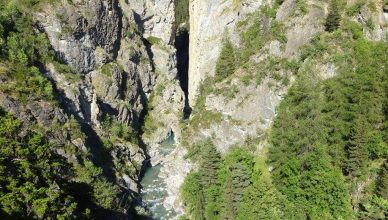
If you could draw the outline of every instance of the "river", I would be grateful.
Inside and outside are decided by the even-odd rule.
[[[141,194],[144,204],[149,210],[152,214],[152,218],[158,220],[163,220],[172,219],[178,215],[172,209],[168,210],[164,207],[163,202],[167,197],[166,185],[163,178],[160,177],[160,171],[163,167],[163,163],[160,163],[147,169],[141,182],[142,187]],[[174,134],[172,134],[164,141],[160,145],[158,149],[161,156],[166,156],[172,152],[175,148]]]

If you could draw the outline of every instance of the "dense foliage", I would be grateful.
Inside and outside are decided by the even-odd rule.
[[[94,219],[109,215],[126,212],[130,201],[127,197],[122,195],[122,190],[111,178],[107,178],[98,155],[94,155],[71,144],[63,146],[55,140],[49,140],[55,132],[63,132],[75,139],[80,139],[85,143],[85,135],[81,130],[80,124],[73,117],[65,124],[54,123],[46,128],[41,128],[36,123],[25,124],[0,108],[0,219]],[[60,72],[65,69],[66,74],[76,75],[71,72],[70,68],[55,61],[55,56],[51,49],[45,34],[39,32],[32,18],[31,11],[39,9],[39,5],[49,2],[51,0],[31,0],[27,1],[15,0],[0,1],[0,82],[0,92],[16,100],[21,106],[35,101],[41,101],[53,106],[58,106],[51,83],[44,77],[40,70],[44,62],[54,62]],[[115,124],[112,128],[112,136],[124,139],[130,139],[130,130]]]
[[[46,139],[43,131],[36,129],[36,131],[26,130],[23,125],[19,120],[15,119],[11,115],[0,109],[0,217],[5,219],[14,218],[31,218],[58,219],[81,218],[88,218],[102,214],[101,210],[105,209],[109,210],[114,208],[115,200],[119,191],[117,187],[107,181],[102,175],[102,169],[95,166],[89,161],[84,160],[84,164],[70,163],[62,156],[57,153],[57,149],[60,147]]]
[[[383,218],[387,208],[387,201],[377,195],[378,190],[387,187],[378,176],[379,168],[383,176],[382,159],[387,158],[388,148],[386,136],[387,129],[386,118],[388,82],[386,68],[387,62],[385,54],[388,48],[386,43],[371,43],[361,38],[348,44],[351,48],[345,62],[337,76],[331,79],[321,82],[312,83],[308,76],[313,77],[313,73],[304,73],[299,80],[290,90],[288,95],[279,108],[278,116],[275,121],[271,139],[273,144],[270,153],[271,162],[275,167],[273,174],[274,182],[282,193],[286,195],[290,201],[306,208],[305,212],[308,217],[321,216],[341,217],[347,219],[355,215],[350,213],[352,206],[359,216],[376,219]],[[366,181],[376,181],[381,183],[379,187],[359,188]],[[318,172],[315,177],[304,176],[313,172]],[[310,190],[307,181],[315,181]],[[363,198],[359,198],[360,189],[364,194]],[[323,204],[314,202],[314,196]],[[318,193],[321,186],[323,194]]]
[[[331,15],[327,18],[326,27],[328,32],[315,37],[302,51],[299,59],[291,63],[296,79],[278,108],[276,117],[269,135],[269,150],[268,155],[255,156],[248,151],[249,147],[244,145],[220,157],[216,150],[210,153],[205,148],[215,148],[210,140],[199,145],[190,146],[188,157],[199,163],[200,167],[198,171],[189,174],[182,190],[182,195],[188,210],[188,218],[197,219],[386,219],[388,207],[387,193],[388,121],[388,92],[387,57],[388,45],[384,42],[371,42],[365,39],[360,24],[345,19],[340,23],[340,7],[336,1],[332,1],[330,8]],[[257,48],[252,51],[243,49],[234,53],[234,63],[231,57],[232,46],[225,45],[218,61],[216,71],[217,81],[221,81],[232,74],[228,70],[239,65],[248,65],[250,60],[244,57],[244,51],[249,59],[260,48],[265,37],[255,23],[242,33],[242,42],[252,48]],[[335,66],[335,76],[324,77],[322,71],[316,69],[320,62]]]

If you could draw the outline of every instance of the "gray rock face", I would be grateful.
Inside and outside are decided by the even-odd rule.
[[[96,63],[95,51],[97,47],[103,48],[110,57],[113,57],[115,50],[117,50],[117,42],[121,33],[121,29],[118,2],[117,0],[90,0],[92,1],[70,3],[66,1],[53,5],[47,4],[42,13],[37,13],[35,17],[40,23],[49,38],[50,42],[54,49],[64,62],[68,64],[75,70],[80,73],[86,73],[92,71]]]
[[[212,138],[220,153],[227,153],[231,145],[244,143],[247,137],[263,137],[276,115],[276,109],[287,90],[288,85],[281,85],[270,77],[273,71],[280,75],[290,75],[285,69],[275,70],[268,70],[263,79],[258,84],[254,83],[244,84],[241,79],[245,77],[253,78],[242,68],[236,71],[230,81],[223,82],[213,85],[217,92],[209,94],[205,97],[205,109],[219,115],[220,119],[209,123],[208,127],[200,127],[196,133],[191,135],[191,143],[208,138]],[[249,62],[260,69],[268,59],[283,59],[291,60],[299,56],[301,47],[310,42],[313,36],[324,31],[323,25],[326,14],[325,9],[328,3],[312,0],[306,1],[309,7],[306,14],[295,14],[296,6],[295,0],[285,0],[277,11],[276,20],[284,25],[287,42],[283,43],[277,40],[270,40],[264,43],[263,47],[252,56]],[[193,1],[193,15],[219,13],[220,17],[225,16],[232,19],[222,25],[216,25],[219,21],[211,15],[209,19],[214,19],[215,24],[206,22],[197,17],[201,23],[194,21],[194,27],[192,26],[190,38],[194,41],[190,46],[190,87],[190,98],[194,98],[193,91],[203,79],[214,74],[215,63],[218,56],[222,38],[221,26],[231,32],[225,34],[239,47],[238,30],[231,25],[236,23],[232,18],[239,20],[244,19],[237,16],[233,17],[233,11],[222,11],[226,4],[230,10],[233,1],[226,1],[218,2],[219,7],[211,12],[204,10],[208,7],[215,7],[217,1],[203,2]],[[323,78],[332,77],[335,73],[335,67],[325,64],[321,69],[317,70]],[[195,33],[207,25],[213,25],[209,30]],[[237,90],[231,95],[224,92],[234,88]],[[256,8],[261,5],[257,2],[250,8]],[[294,81],[293,76],[288,76],[290,84]],[[244,5],[250,3],[245,1],[239,10],[244,10]],[[209,33],[216,36],[210,38]],[[260,151],[261,145],[256,150]],[[241,11],[240,16],[245,13]]]
[[[149,110],[149,114],[158,119],[157,132],[146,138],[145,142],[151,146],[155,146],[166,137],[172,131],[179,136],[180,130],[179,123],[184,101],[184,96],[177,79],[176,56],[176,51],[170,44],[174,43],[175,31],[175,8],[173,0],[145,0],[137,1],[115,0],[92,0],[86,1],[75,0],[57,2],[52,5],[48,4],[41,12],[35,14],[35,18],[40,25],[42,31],[46,33],[53,48],[61,61],[71,67],[74,73],[64,72],[57,64],[49,63],[45,65],[47,71],[44,75],[54,83],[65,112],[75,116],[83,123],[88,125],[101,138],[109,139],[111,131],[107,127],[105,120],[110,119],[134,130],[138,130],[150,95],[155,92],[155,88],[163,88],[156,96],[153,108]],[[114,165],[118,184],[132,191],[138,191],[140,169],[146,157],[147,152],[135,144],[117,137],[113,143],[113,148],[110,153]],[[160,39],[159,44],[151,46],[146,41],[150,37]],[[119,167],[127,167],[123,171]],[[78,144],[77,140],[70,140]]]
[[[231,99],[222,95],[211,94],[206,99],[206,109],[210,111],[222,113],[223,120],[219,123],[214,123],[208,128],[201,130],[200,134],[201,138],[214,138],[214,142],[220,152],[224,154],[228,152],[230,146],[237,144],[243,143],[248,136],[255,137],[262,135],[266,129],[268,129],[273,119],[276,115],[275,110],[287,90],[287,86],[279,90],[270,85],[273,81],[269,79],[265,79],[260,85],[254,85],[244,86],[238,80],[234,80],[231,84],[240,88],[235,97]]]
[[[235,30],[237,22],[246,18],[247,15],[257,10],[265,1],[250,0],[240,1],[210,0],[206,1],[200,0],[190,1],[190,43],[189,80],[189,100],[191,105],[195,104],[195,100],[197,95],[200,84],[207,76],[214,76],[215,66],[218,57],[222,46],[222,40],[229,36],[232,40],[237,37],[232,36],[237,33]]]
[[[375,41],[388,40],[387,35],[388,37],[388,5],[385,5],[385,2],[381,0],[377,0],[374,3],[374,8],[368,7],[366,5],[362,7],[360,13],[356,17],[357,21],[364,26],[363,30],[366,37],[370,40]],[[367,25],[368,20],[372,22],[371,27]]]
[[[55,69],[54,65],[48,65],[48,77],[55,82],[67,101],[67,108],[88,123],[101,127],[101,117],[105,114],[113,115],[122,123],[137,125],[140,115],[144,108],[146,97],[152,90],[155,83],[155,76],[153,72],[152,61],[148,54],[140,36],[134,34],[131,38],[121,35],[128,27],[127,17],[133,17],[133,12],[121,18],[119,2],[115,0],[104,1],[100,0],[91,1],[74,1],[72,5],[68,1],[45,6],[45,10],[35,15],[48,37],[50,42],[62,61],[69,64],[77,73],[85,76],[75,81],[69,81],[64,74]]]
[[[1,107],[5,109],[8,112],[10,112],[16,117],[27,123],[31,124],[35,122],[42,126],[46,126],[52,124],[54,120],[60,123],[63,124],[69,119],[62,110],[51,105],[47,102],[42,100],[32,101],[29,102],[24,105],[17,100],[5,94],[0,93],[0,99]]]
[[[174,39],[175,30],[174,26],[175,20],[175,7],[174,0],[148,0],[132,1],[120,0],[120,4],[123,10],[126,15],[131,15],[133,12],[133,21],[138,25],[139,29],[143,32],[143,36],[147,38],[152,36],[160,39],[166,43],[173,43]]]

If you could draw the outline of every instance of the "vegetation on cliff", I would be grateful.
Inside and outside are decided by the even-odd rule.
[[[187,31],[189,31],[189,0],[174,0],[175,4],[175,21],[177,26],[183,25],[182,28]]]
[[[97,217],[103,214],[102,210],[106,210],[115,209],[116,199],[120,192],[118,187],[108,181],[103,175],[102,169],[96,166],[78,151],[79,157],[83,158],[81,163],[75,161],[70,162],[62,155],[58,153],[58,149],[64,148],[45,138],[45,130],[37,128],[32,130],[25,127],[22,122],[11,115],[0,109],[0,187],[0,216],[5,219],[29,218],[52,219],[87,218]]]
[[[360,24],[353,21],[348,17],[341,18],[343,6],[336,1],[332,1],[325,26],[327,31],[316,36],[301,51],[300,57],[296,60],[286,62],[294,74],[295,80],[277,110],[277,114],[260,156],[255,155],[244,142],[220,157],[211,139],[189,147],[188,157],[199,164],[199,170],[189,174],[182,189],[182,196],[188,211],[187,218],[192,219],[381,219],[387,218],[388,203],[387,196],[387,168],[388,144],[387,123],[388,95],[387,56],[388,46],[386,42],[373,42],[366,39]],[[245,67],[244,71],[261,72],[260,67],[248,68],[251,64],[249,60],[267,41],[265,32],[260,32],[260,26],[255,23],[241,34],[244,46],[233,52],[228,42],[224,46],[216,67],[216,82],[223,82],[240,76],[233,70]],[[334,76],[329,77],[323,76],[319,66],[322,61],[331,64],[336,67]],[[272,74],[273,68],[265,69]],[[251,33],[256,37],[245,37]]]
[[[106,175],[107,166],[103,167],[101,155],[94,155],[87,149],[83,149],[78,145],[72,143],[86,142],[86,138],[78,121],[72,115],[66,123],[52,120],[52,124],[44,128],[34,121],[21,121],[0,107],[0,219],[91,219],[102,218],[107,215],[123,215],[129,209],[130,198],[122,194],[123,190],[115,182],[111,176]],[[46,104],[53,108],[58,108],[59,104],[52,85],[41,73],[41,69],[47,61],[56,63],[55,56],[44,33],[40,33],[37,26],[32,17],[32,10],[38,10],[40,4],[48,1],[17,1],[7,0],[0,3],[0,93],[11,100],[15,100],[16,108],[36,102]],[[112,127],[112,136],[124,139],[131,139],[131,131],[115,124]],[[55,139],[63,135],[70,139],[65,142]],[[68,69],[70,68],[62,64],[56,64],[59,66]]]

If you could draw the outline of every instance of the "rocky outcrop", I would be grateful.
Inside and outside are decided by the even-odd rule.
[[[213,0],[208,1],[198,0],[190,1],[190,47],[189,51],[190,55],[189,68],[189,99],[191,107],[195,104],[195,100],[198,93],[198,89],[202,81],[209,76],[214,76],[215,66],[218,57],[221,50],[223,39],[227,38],[236,39],[236,24],[240,21],[246,18],[247,15],[257,10],[265,1],[250,0],[240,1],[235,1]]]
[[[36,13],[36,17],[49,38],[50,42],[57,54],[65,63],[70,65],[77,72],[82,73],[86,73],[93,70],[96,64],[100,64],[106,60],[99,59],[101,53],[112,59],[117,48],[117,44],[121,33],[120,13],[117,0],[93,0],[88,2],[80,1],[63,1],[53,4],[55,5],[47,4],[41,13]],[[97,47],[103,48],[100,54],[96,54]]]
[[[55,107],[48,102],[43,100],[32,101],[25,104],[20,103],[20,101],[4,93],[0,93],[0,99],[1,107],[26,123],[31,125],[35,122],[42,126],[46,126],[50,125],[55,121],[59,123],[64,124],[68,119],[67,115],[60,109]]]
[[[211,85],[214,92],[205,95],[205,110],[216,114],[210,123],[201,123],[208,126],[201,125],[194,134],[190,134],[191,144],[207,138],[211,138],[220,152],[227,153],[230,146],[243,143],[250,137],[263,137],[276,114],[276,108],[287,91],[288,85],[283,85],[271,77],[274,71],[280,76],[287,77],[291,84],[294,78],[289,71],[283,68],[274,70],[268,68],[267,62],[271,59],[281,59],[292,60],[299,56],[301,47],[307,44],[316,34],[324,31],[323,23],[325,16],[326,3],[322,3],[318,1],[308,1],[308,13],[298,13],[297,3],[293,0],[285,0],[277,10],[275,18],[263,20],[263,30],[269,29],[273,22],[282,23],[287,41],[283,43],[276,39],[268,40],[250,59],[250,64],[256,68],[263,68],[262,76],[253,76],[243,68],[238,69],[228,81]],[[248,14],[267,2],[260,2],[250,3],[244,0],[242,4],[233,6],[234,1],[218,2],[219,7],[210,13],[216,13],[219,17],[209,17],[215,20],[208,23],[200,18],[201,13],[209,13],[205,8],[215,7],[216,1],[211,1],[206,3],[193,1],[191,20],[190,69],[189,76],[190,102],[193,103],[199,83],[206,78],[214,75],[215,65],[223,39],[227,37],[235,44],[236,48],[240,47],[239,33],[245,29],[235,27],[237,22],[245,20],[245,23],[252,23]],[[263,77],[257,82],[252,81],[255,77]],[[250,82],[243,82],[243,77]],[[204,27],[211,31],[204,31]],[[223,17],[223,21],[217,20]],[[212,24],[211,28],[206,25]],[[211,50],[203,48],[212,48]]]
[[[59,60],[72,68],[70,69],[55,62],[45,64],[45,76],[53,82],[65,112],[76,117],[78,121],[88,127],[103,141],[110,140],[112,145],[109,153],[114,170],[117,183],[131,191],[137,192],[139,187],[139,178],[143,165],[147,163],[147,159],[151,155],[152,162],[164,160],[164,156],[159,153],[158,144],[173,132],[179,138],[181,113],[184,105],[184,95],[180,87],[177,74],[176,51],[173,46],[175,35],[175,5],[173,0],[162,0],[158,1],[148,0],[137,1],[115,0],[68,1],[64,0],[53,4],[44,6],[42,10],[34,15],[39,24],[40,30],[45,32]],[[141,141],[125,140],[119,137],[112,137],[114,132],[112,126],[118,126],[117,123],[130,128],[135,136],[139,134],[145,113],[156,121],[157,128],[153,132],[136,138]],[[174,160],[169,160],[170,167],[179,166]],[[174,202],[179,199],[175,195]],[[147,146],[143,146],[143,139]]]
[[[136,24],[138,28],[142,31],[144,38],[155,37],[160,39],[166,43],[173,43],[175,35],[175,7],[174,0],[152,0],[132,1],[120,0],[120,4],[126,16],[130,15],[129,16],[129,21]]]
[[[366,37],[370,40],[376,41],[387,40],[388,32],[388,5],[386,5],[385,1],[381,0],[376,0],[376,2],[370,3],[369,8],[366,4],[360,11],[356,17],[357,21],[364,25],[363,31]]]

